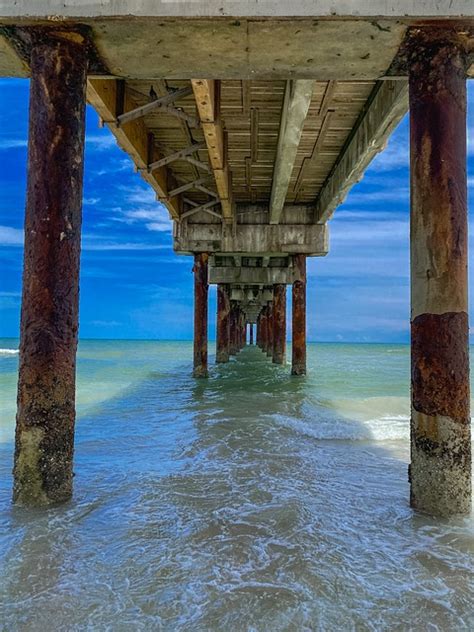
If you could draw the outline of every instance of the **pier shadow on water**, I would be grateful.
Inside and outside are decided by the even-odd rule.
[[[0,630],[217,630],[221,631],[340,630],[472,630],[473,541],[471,520],[440,521],[414,514],[408,507],[407,441],[378,441],[368,425],[340,413],[317,389],[317,366],[309,378],[291,378],[288,368],[275,366],[255,347],[244,349],[231,363],[212,368],[209,380],[192,380],[188,364],[154,373],[80,418],[77,425],[75,497],[70,504],[47,510],[26,511],[9,505],[9,466],[2,465],[2,577],[0,581]]]

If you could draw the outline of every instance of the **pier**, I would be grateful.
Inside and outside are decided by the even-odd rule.
[[[194,335],[193,374],[198,380],[208,378],[208,286],[217,285],[216,363],[227,363],[248,341],[298,379],[306,375],[306,258],[329,255],[329,220],[408,111],[410,119],[411,217],[411,426],[410,503],[414,509],[437,516],[468,514],[471,508],[471,459],[467,282],[466,80],[474,75],[474,6],[472,2],[384,1],[341,3],[302,0],[245,2],[202,0],[190,3],[130,0],[121,3],[0,0],[0,76],[31,77],[25,243],[13,501],[24,506],[46,506],[67,500],[72,496],[75,407],[75,369],[77,340],[85,105],[89,102],[169,213],[175,254],[191,258],[194,277]],[[287,291],[291,298],[292,354],[287,358]]]

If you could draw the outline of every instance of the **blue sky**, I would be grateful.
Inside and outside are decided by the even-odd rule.
[[[155,201],[153,192],[133,170],[133,164],[118,147],[109,131],[99,128],[96,114],[89,106],[87,112],[80,306],[80,337],[87,338],[191,339],[192,335],[192,258],[175,255],[172,250],[171,225],[166,209]],[[409,330],[409,222],[408,121],[406,117],[392,136],[385,151],[374,160],[360,183],[355,186],[330,223],[330,252],[327,257],[308,259],[308,336],[311,341],[407,342]],[[19,329],[24,205],[25,197],[28,108],[28,80],[1,79],[0,130],[0,337],[17,337]],[[468,173],[471,211],[474,183],[474,85],[469,85]],[[210,288],[209,334],[214,339],[215,321],[215,287]]]

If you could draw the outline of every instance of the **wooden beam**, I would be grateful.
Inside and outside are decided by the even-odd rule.
[[[186,183],[168,192],[168,197],[170,198],[174,197],[179,194],[185,192],[198,186],[198,185],[202,185],[208,181],[210,176],[205,176],[195,180],[191,182]]]
[[[330,219],[337,206],[343,202],[351,187],[359,181],[367,167],[376,154],[383,150],[390,135],[408,110],[408,87],[406,81],[394,81],[388,80],[377,83],[368,100],[365,107],[341,151],[316,200],[315,207],[315,222],[322,223]]]
[[[145,116],[156,109],[162,109],[169,105],[176,100],[192,94],[192,89],[190,85],[178,90],[171,91],[167,94],[143,106],[138,107],[125,113],[121,114],[117,116],[117,123],[119,126],[136,119]],[[194,117],[191,117],[196,121],[198,120]],[[169,110],[165,109],[163,110],[167,112]]]
[[[149,173],[147,171],[149,152],[148,130],[142,119],[131,121],[120,127],[116,127],[117,109],[118,81],[109,79],[88,79],[88,100],[103,121],[108,124],[117,141],[118,145],[130,156],[137,169],[141,171],[143,178],[150,184],[157,194],[157,196],[167,208],[173,219],[178,219],[182,205],[179,196],[168,200],[168,184],[170,179],[168,170],[164,166]],[[125,90],[124,99],[124,110],[133,109],[134,104]]]
[[[173,153],[158,160],[153,162],[147,166],[148,171],[150,172],[178,160],[183,159],[201,149],[207,148],[204,142],[202,143],[195,143],[183,149]]]
[[[304,125],[313,94],[314,80],[287,80],[285,94],[282,109],[279,136],[273,178],[270,202],[270,223],[275,225],[279,222],[287,194]]]
[[[214,215],[220,218],[222,215],[210,211],[211,207],[215,206],[220,203],[219,200],[214,199],[191,209],[182,213],[181,219],[188,217],[197,213],[197,212],[204,211],[208,212],[212,215]]]
[[[231,184],[231,177],[227,160],[227,140],[220,116],[220,83],[216,80],[193,79],[192,83],[197,107],[202,126],[209,155],[209,159],[216,183],[217,191],[221,202],[223,219],[227,222],[233,221],[233,206]]]

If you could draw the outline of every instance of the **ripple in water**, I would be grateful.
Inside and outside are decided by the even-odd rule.
[[[441,521],[414,514],[407,505],[407,385],[388,377],[408,369],[406,348],[366,349],[368,367],[385,367],[377,385],[362,369],[351,347],[310,347],[311,376],[293,380],[286,369],[271,365],[257,349],[245,349],[231,364],[212,369],[209,381],[193,381],[189,376],[190,345],[153,342],[134,350],[132,364],[123,343],[90,343],[81,349],[79,372],[79,418],[77,427],[75,497],[68,505],[44,511],[27,511],[9,506],[12,440],[1,445],[1,540],[0,619],[5,630],[243,630],[247,631],[328,630],[473,630],[473,540],[471,519]],[[99,400],[90,395],[96,383]]]

